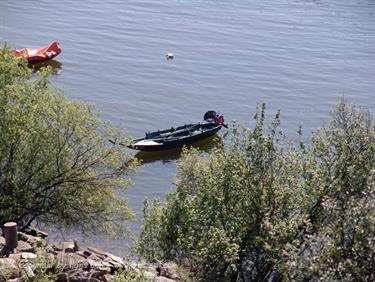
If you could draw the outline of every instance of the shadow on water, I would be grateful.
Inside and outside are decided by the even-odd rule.
[[[33,69],[33,72],[36,72],[42,69],[42,68],[50,66],[52,69],[52,74],[57,75],[58,75],[61,73],[62,65],[63,64],[56,60],[50,60],[43,62],[34,64],[29,67]]]
[[[152,163],[157,161],[161,161],[164,164],[174,161],[180,158],[182,151],[182,147],[178,147],[180,148],[176,148],[162,151],[150,152],[141,151],[136,154],[135,153],[135,157],[140,160],[143,164]],[[187,147],[191,147],[196,148],[203,152],[209,153],[214,149],[218,147],[223,145],[223,137],[216,135],[210,138],[187,145]]]

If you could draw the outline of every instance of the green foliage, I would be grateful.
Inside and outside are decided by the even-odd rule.
[[[1,265],[0,263],[0,282],[5,282],[15,278],[19,276],[19,270],[14,268],[14,267],[6,265]]]
[[[264,115],[265,109],[263,104],[256,117],[256,125],[254,130],[245,129],[239,133],[237,127],[232,128],[232,142],[225,148],[220,148],[213,152],[209,159],[203,158],[198,151],[185,152],[183,159],[178,168],[177,191],[168,195],[166,204],[162,207],[155,205],[150,213],[145,215],[144,231],[140,240],[139,249],[142,254],[148,253],[148,248],[154,249],[154,254],[163,259],[189,259],[194,267],[209,278],[213,279],[227,275],[235,275],[241,267],[241,262],[249,258],[257,260],[257,268],[261,271],[275,258],[279,257],[280,250],[272,248],[276,242],[285,241],[292,236],[300,216],[295,209],[306,209],[305,199],[306,195],[302,180],[300,176],[303,168],[303,161],[300,150],[292,150],[284,152],[285,146],[280,145],[282,136],[277,129],[279,122],[279,114],[277,114],[266,135],[264,128]],[[153,241],[146,241],[146,237],[153,237]],[[154,242],[152,247],[148,242]]]
[[[308,215],[309,221],[305,228],[307,234],[303,240],[300,239],[285,247],[287,258],[285,262],[287,277],[294,280],[309,280],[318,277],[326,281],[374,281],[375,265],[375,136],[374,118],[367,112],[354,106],[348,106],[342,100],[334,113],[330,124],[317,131],[314,135],[312,145],[312,153],[317,161],[314,169],[311,174],[311,184],[315,189],[317,197],[313,207]]]
[[[33,281],[39,282],[43,282],[56,281],[57,275],[61,271],[62,267],[58,259],[48,252],[48,247],[42,240],[34,242],[33,246],[36,251],[37,256],[35,261],[30,264],[35,274],[35,280]]]
[[[22,228],[30,225],[35,219],[60,227],[73,226],[87,232],[94,231],[112,231],[121,226],[120,221],[132,217],[132,213],[128,208],[126,201],[117,197],[117,193],[129,184],[128,173],[135,168],[136,162],[120,148],[109,144],[108,139],[125,138],[121,132],[100,121],[91,106],[79,102],[67,100],[59,90],[54,89],[48,79],[50,71],[46,68],[33,77],[24,60],[15,58],[8,46],[3,46],[0,51],[0,208],[0,225],[8,221],[17,221]]]
[[[323,277],[335,280],[350,279],[349,273],[356,273],[352,280],[367,280],[370,276],[374,266],[374,152],[375,136],[372,116],[354,107],[348,107],[342,100],[333,115],[330,125],[314,133],[311,146],[301,143],[296,147],[278,130],[280,121],[278,112],[269,127],[265,128],[265,106],[259,107],[255,119],[256,123],[254,129],[242,129],[233,125],[231,141],[223,148],[217,148],[208,159],[196,150],[185,151],[182,160],[179,164],[175,192],[168,194],[165,204],[156,201],[149,207],[146,203],[143,229],[138,244],[138,250],[143,256],[182,262],[189,261],[192,270],[205,280],[226,280],[251,281],[288,279],[295,280],[314,280]]]
[[[113,282],[152,282],[156,280],[146,275],[144,269],[140,268],[132,268],[116,272],[114,276],[111,280]]]

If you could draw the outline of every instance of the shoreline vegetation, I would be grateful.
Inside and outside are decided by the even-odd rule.
[[[145,201],[143,228],[137,247],[142,257],[176,261],[188,265],[195,276],[204,281],[373,281],[375,273],[375,127],[373,115],[366,109],[353,105],[349,105],[342,99],[332,113],[330,121],[312,134],[310,143],[300,142],[296,144],[287,138],[280,128],[280,111],[276,115],[268,127],[265,123],[265,105],[258,105],[254,128],[243,128],[233,125],[227,145],[216,149],[207,157],[197,150],[186,150],[177,166],[176,189],[167,194],[164,204],[157,200]]]
[[[130,185],[130,175],[137,167],[137,161],[129,154],[117,146],[112,146],[107,140],[127,139],[126,135],[109,124],[99,120],[98,115],[90,105],[77,101],[71,101],[64,97],[61,89],[55,89],[49,80],[51,68],[43,68],[34,75],[24,59],[15,57],[10,49],[5,45],[0,50],[0,183],[1,191],[0,204],[1,208],[0,219],[0,226],[9,221],[17,222],[20,230],[26,229],[35,221],[45,222],[58,228],[68,228],[72,226],[82,232],[91,233],[95,232],[114,233],[123,232],[123,221],[133,218],[134,214],[128,207],[126,199],[120,198],[116,195]]]
[[[128,138],[123,132],[99,120],[92,107],[66,98],[49,83],[50,68],[42,69],[34,76],[22,58],[16,58],[5,44],[0,50],[0,223],[17,222],[19,229],[19,245],[15,253],[4,251],[5,239],[0,236],[0,244],[4,252],[0,256],[0,282],[12,278],[19,281],[220,281],[373,281],[375,270],[375,130],[374,117],[368,110],[341,100],[333,111],[329,122],[313,133],[310,142],[291,142],[280,128],[281,119],[278,111],[268,126],[265,122],[265,104],[259,104],[255,115],[253,128],[244,128],[232,123],[225,145],[219,146],[208,156],[195,149],[185,149],[177,166],[176,189],[168,194],[164,203],[157,199],[145,200],[142,230],[135,246],[138,255],[148,262],[140,265],[92,248],[81,249],[75,241],[48,245],[43,238],[43,233],[31,233],[30,228],[35,220],[60,228],[77,228],[88,234],[95,232],[120,235],[124,234],[124,223],[134,216],[125,199],[117,197],[117,193],[129,186],[131,173],[139,166],[139,162],[119,146],[113,146],[108,140],[123,140]],[[65,272],[61,269],[69,256],[81,259],[83,264],[76,263]],[[13,269],[8,276],[7,268]],[[48,267],[40,265],[47,261]],[[302,127],[299,132],[302,140]]]

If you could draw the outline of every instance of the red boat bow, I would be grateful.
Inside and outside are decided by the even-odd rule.
[[[19,50],[16,49],[14,52],[17,57],[23,57],[28,60],[28,63],[31,64],[41,62],[52,59],[62,52],[59,43],[60,42],[55,41],[53,42],[52,42],[48,45],[44,47],[38,49],[26,48]]]

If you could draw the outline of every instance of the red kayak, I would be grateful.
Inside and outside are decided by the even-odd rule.
[[[25,48],[21,50],[15,50],[15,55],[18,57],[22,57],[28,60],[28,63],[31,64],[42,62],[49,60],[57,56],[57,55],[61,53],[61,49],[59,43],[55,41],[53,42],[52,42],[48,45],[39,49]]]

